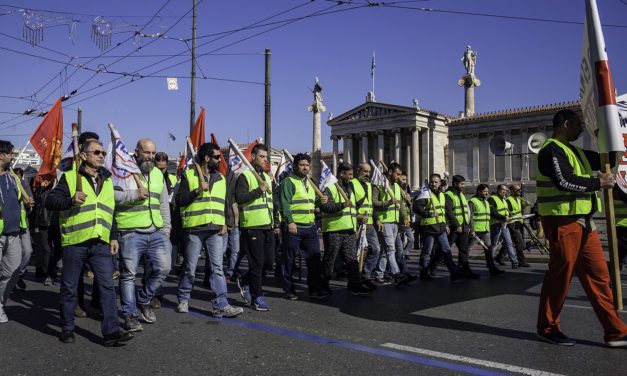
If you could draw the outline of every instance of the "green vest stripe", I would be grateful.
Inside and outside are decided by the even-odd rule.
[[[438,223],[445,223],[446,221],[444,211],[444,207],[445,197],[443,192],[439,192],[435,195],[432,191],[429,199],[427,199],[427,204],[426,209],[430,217],[425,218],[421,218],[421,225],[423,226],[434,225]]]
[[[59,220],[61,232],[61,241],[63,246],[79,244],[91,239],[99,239],[108,243],[110,238],[110,233],[113,221],[113,209],[115,206],[113,184],[110,177],[104,181],[100,192],[97,196],[88,180],[81,175],[83,192],[87,195],[85,201],[81,206],[74,206],[68,210],[61,211],[59,215]],[[76,170],[72,170],[65,173],[66,181],[68,185],[71,197],[75,196],[77,174]]]
[[[240,223],[240,228],[247,228],[273,226],[273,202],[271,189],[260,197],[245,204],[239,205],[240,213],[239,219]],[[247,180],[249,191],[253,191],[259,187],[259,184],[252,171],[247,170],[239,177]],[[264,181],[271,185],[272,181],[271,177],[266,173],[264,171],[263,176]]]
[[[360,181],[356,178],[352,180],[355,194],[355,203],[363,199],[362,204],[357,212],[358,214],[367,216],[368,220],[367,224],[373,225],[373,217],[372,194],[372,185],[370,182],[366,182],[366,189],[365,191]]]
[[[379,210],[377,211],[379,219],[382,223],[400,223],[400,209],[397,205],[400,204],[402,198],[401,194],[401,190],[400,186],[396,182],[392,186],[392,190],[395,198],[398,204],[396,205],[390,204],[387,209]],[[392,198],[387,190],[383,190],[381,187],[380,196],[382,201],[390,201]]]
[[[507,200],[510,204],[512,208],[510,215],[513,217],[522,215],[522,203],[520,198],[518,197],[508,196]],[[524,221],[522,219],[518,219],[513,222],[517,222],[521,223]]]
[[[445,193],[448,197],[450,197],[453,203],[453,211],[458,223],[461,225],[468,224],[470,223],[468,209],[468,203],[466,198],[463,193],[457,194],[450,190]]]
[[[293,222],[302,225],[312,225],[315,220],[315,192],[313,187],[309,186],[309,183],[302,179],[290,174],[281,184],[286,184],[290,183],[294,186],[294,191],[289,209],[291,213]],[[305,184],[307,184],[308,189],[307,190]],[[283,189],[284,185],[280,188]]]
[[[620,199],[614,199],[614,205],[616,221],[616,226],[621,227],[627,227],[627,203]]]
[[[213,183],[210,191],[204,191],[198,196],[194,200],[191,204],[181,208],[182,224],[183,228],[191,228],[211,224],[222,226],[226,224],[224,215],[226,199],[226,179],[220,175],[218,180]],[[199,179],[195,169],[187,169],[185,172],[190,191],[196,190],[199,186]]]
[[[491,196],[496,204],[496,208],[498,213],[506,217],[509,217],[509,210],[506,201],[501,199],[500,197],[495,194]],[[490,225],[501,223],[500,221],[493,218],[490,218]]]
[[[482,200],[475,196],[471,198],[470,202],[472,202],[474,208],[473,215],[473,230],[478,233],[485,232],[489,232],[490,208],[488,202],[484,199]]]
[[[149,199],[139,200],[129,203],[116,206],[115,216],[118,228],[121,230],[129,230],[139,228],[148,228],[152,226],[159,228],[163,228],[163,220],[160,210],[161,205],[160,200],[161,194],[164,188],[164,180],[163,173],[157,168],[153,168],[148,175],[148,181],[141,175],[141,180],[149,192]]]
[[[558,189],[549,177],[543,175],[537,167],[536,178],[536,191],[539,215],[544,216],[579,216],[592,214],[592,200],[596,200],[596,204],[597,210],[601,210],[601,202],[596,192],[571,192]],[[549,138],[545,142],[542,148],[546,147],[553,143],[562,149],[566,155],[570,164],[573,169],[573,174],[578,177],[589,178],[592,176],[592,169],[582,149],[575,147],[577,154],[568,146],[553,138]]]
[[[333,232],[349,230],[356,231],[357,227],[357,213],[354,206],[346,207],[341,211],[336,213],[322,213],[322,232]],[[328,188],[331,194],[328,201],[335,203],[343,203],[344,201],[337,188],[336,185],[330,185]],[[350,199],[354,204],[355,198],[354,192],[351,192]]]

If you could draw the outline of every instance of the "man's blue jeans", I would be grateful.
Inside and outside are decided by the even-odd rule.
[[[225,254],[228,247],[230,251],[228,259],[227,271],[227,275],[231,276],[235,276],[237,269],[237,261],[240,249],[240,233],[238,227],[235,227],[227,233],[229,235],[225,235],[223,241],[223,254]]]
[[[397,236],[396,241],[396,247],[395,256],[400,272],[404,274],[408,272],[407,264],[405,257],[413,248],[414,244],[414,238],[413,229],[410,227],[405,228],[401,227]],[[406,239],[406,245],[404,243]]]
[[[516,252],[515,252],[511,236],[508,227],[498,223],[491,225],[490,229],[491,239],[491,243],[494,247],[494,252],[499,247],[495,246],[498,244],[501,238],[506,248],[511,261],[513,264],[517,264],[518,260]]]
[[[392,275],[396,275],[400,273],[400,270],[397,263],[395,254],[396,240],[398,233],[398,224],[394,223],[383,223],[383,231],[380,237],[382,240],[380,243],[382,250],[379,260],[378,266],[376,270],[376,276],[382,279],[388,265]]]
[[[420,254],[420,259],[419,263],[421,268],[426,270],[429,266],[430,256],[435,241],[437,241],[440,246],[440,251],[448,269],[451,273],[455,271],[455,265],[452,258],[451,249],[448,240],[448,236],[446,231],[439,234],[424,233],[420,234],[423,241],[423,247]]]
[[[369,224],[366,228],[366,236],[368,244],[368,251],[364,263],[363,274],[363,278],[370,279],[371,275],[376,266],[379,259],[380,253],[380,247],[378,235],[374,225]]]
[[[99,303],[103,318],[101,325],[101,330],[103,335],[111,334],[117,332],[119,328],[115,288],[112,274],[113,270],[112,256],[108,244],[97,240],[93,240],[81,244],[64,247],[63,252],[63,271],[60,292],[62,331],[71,331],[75,330],[74,313],[77,302],[77,291],[79,281],[82,277],[83,267],[86,262],[91,266],[100,295]]]
[[[171,268],[171,242],[163,231],[157,231],[150,233],[129,232],[119,237],[121,265],[120,284],[122,316],[138,316],[136,305],[145,305],[149,304],[158,291]],[[135,282],[139,261],[142,255],[146,255],[150,264],[149,271],[143,271],[149,274],[145,281],[144,286],[136,292]]]
[[[189,301],[194,281],[198,258],[204,242],[206,253],[206,262],[210,264],[210,282],[211,288],[216,295],[216,298],[212,300],[213,308],[217,310],[223,309],[229,305],[227,298],[227,287],[225,277],[223,272],[224,240],[227,235],[218,235],[218,231],[199,231],[201,232],[188,233],[184,236],[186,241],[185,254],[184,274],[181,276],[178,287],[178,302]]]

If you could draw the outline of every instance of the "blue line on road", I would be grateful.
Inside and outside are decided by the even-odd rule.
[[[355,350],[372,354],[410,362],[417,364],[442,368],[453,371],[483,376],[501,376],[505,374],[459,364],[441,361],[415,355],[373,347],[312,335],[290,330],[257,323],[249,322],[236,319],[221,319],[212,317],[211,315],[192,310],[190,310],[189,315],[220,322],[231,325],[248,328],[261,331],[294,338],[307,341],[335,346]],[[162,307],[175,312],[174,308],[163,306]]]

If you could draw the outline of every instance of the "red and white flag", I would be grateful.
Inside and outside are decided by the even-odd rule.
[[[597,141],[599,152],[604,153],[612,151],[624,152],[625,148],[622,137],[621,127],[616,104],[616,95],[610,72],[603,34],[596,4],[596,0],[585,0],[586,16],[584,25],[583,48],[580,76],[580,88],[581,106],[585,125],[593,139]]]

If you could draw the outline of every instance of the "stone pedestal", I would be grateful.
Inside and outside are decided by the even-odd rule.
[[[475,114],[474,88],[480,86],[481,82],[474,74],[470,73],[463,76],[458,82],[458,86],[464,87],[465,93],[465,108],[464,112],[465,116],[471,116]]]

